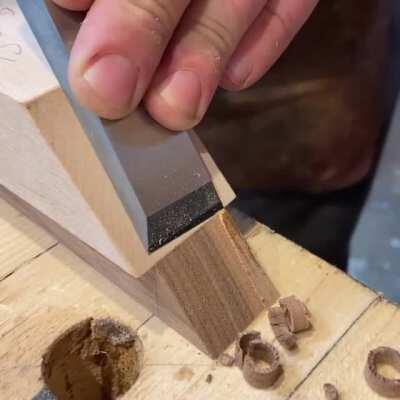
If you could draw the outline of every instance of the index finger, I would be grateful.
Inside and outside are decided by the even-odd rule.
[[[317,4],[319,0],[269,0],[267,4],[241,42],[236,50],[227,67],[224,78],[220,84],[223,88],[230,90],[241,90],[247,88],[252,85],[262,77],[276,61],[287,47],[310,15]]]

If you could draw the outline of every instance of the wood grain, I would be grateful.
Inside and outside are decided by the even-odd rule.
[[[14,271],[46,251],[57,243],[55,239],[34,223],[26,218],[14,208],[9,205],[3,200],[0,199],[0,214],[5,218],[0,220],[0,280],[4,279]]]
[[[227,368],[211,360],[188,341],[159,319],[151,314],[103,276],[60,244],[21,267],[11,276],[0,282],[0,370],[2,374],[0,393],[3,398],[32,398],[43,388],[40,379],[40,357],[51,342],[69,326],[89,316],[111,316],[137,328],[145,348],[144,368],[138,381],[123,399],[164,399],[169,400],[245,398],[264,399],[323,398],[322,385],[328,381],[336,385],[345,398],[378,399],[371,394],[365,397],[349,396],[348,388],[353,382],[362,392],[362,366],[368,349],[377,345],[395,345],[399,337],[398,308],[383,301],[376,303],[377,295],[318,258],[264,227],[259,225],[250,234],[247,241],[262,270],[270,276],[282,296],[293,294],[305,301],[313,316],[314,330],[298,334],[298,352],[286,352],[276,343],[264,311],[248,328],[259,330],[263,337],[278,346],[284,370],[284,376],[275,389],[267,391],[253,389],[244,380],[238,368]],[[360,376],[352,358],[358,359],[361,367]],[[210,373],[214,378],[209,385],[205,380]],[[15,384],[24,375],[25,385]],[[29,246],[30,234],[24,239]],[[0,208],[0,221],[5,218]],[[233,354],[233,347],[227,350]]]
[[[383,399],[366,384],[364,376],[364,369],[369,351],[380,346],[388,346],[399,350],[400,336],[400,314],[398,306],[392,304],[379,297],[362,315],[359,319],[355,320],[351,328],[322,362],[317,371],[313,372],[292,398],[296,400],[303,400],[319,396],[324,380],[336,384],[342,395],[343,399],[352,399],[375,400]],[[398,378],[398,373],[387,366],[381,371],[391,378]]]
[[[264,312],[248,329],[260,331],[264,339],[279,347],[284,373],[284,377],[276,388],[267,392],[253,389],[244,383],[238,371],[218,368],[212,372],[214,385],[205,386],[202,379],[197,380],[185,393],[180,400],[187,399],[195,400],[207,398],[218,399],[241,399],[249,397],[253,399],[265,399],[266,392],[271,400],[289,399],[301,384],[355,321],[369,306],[377,298],[376,294],[352,280],[346,275],[310,253],[262,226],[258,225],[247,239],[251,249],[260,265],[267,271],[282,296],[294,294],[305,303],[313,316],[313,331],[298,333],[298,351],[286,351],[278,345]]]

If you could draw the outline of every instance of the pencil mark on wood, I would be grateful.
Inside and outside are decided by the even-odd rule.
[[[0,60],[8,62],[15,62],[17,57],[21,55],[23,51],[21,45],[17,43],[7,43],[5,44],[1,44],[0,47]],[[0,34],[1,36],[1,31]]]
[[[17,43],[10,43],[8,44],[0,45],[0,48],[11,48],[11,51],[14,53],[12,54],[18,55],[22,54],[22,46]]]
[[[18,43],[11,42],[9,43],[0,44],[0,61],[11,62],[16,62],[16,56],[20,56],[23,53],[22,46]],[[16,14],[15,9],[8,7],[0,7],[0,16],[15,16]],[[0,37],[5,35],[0,31]]]
[[[14,16],[15,14],[15,10],[11,9],[13,8],[7,7],[4,7],[0,8],[0,15],[10,15]]]

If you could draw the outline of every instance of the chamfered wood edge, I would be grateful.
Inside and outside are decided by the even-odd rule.
[[[119,250],[124,262],[123,269],[134,276],[139,277],[154,266],[158,261],[162,259],[182,242],[192,235],[199,227],[194,227],[171,242],[149,255],[144,248],[126,211],[111,181],[73,111],[62,89],[58,88],[42,95],[31,102],[23,105],[36,127],[66,171],[98,220],[106,230],[115,247]],[[211,176],[214,185],[223,205],[227,205],[235,198],[235,194],[210,155],[195,134],[191,133],[191,138]],[[96,248],[101,254],[103,249]],[[63,221],[56,221],[62,225]]]
[[[141,276],[198,229],[201,225],[195,227],[150,255],[145,250],[109,178],[98,159],[62,91],[58,88],[42,95],[31,103],[21,104],[6,95],[0,94],[2,125],[6,146],[2,146],[3,173],[6,174],[7,164],[11,169],[12,174],[0,182],[20,198],[30,203],[30,193],[35,193],[33,206],[44,214],[118,265],[128,273],[136,277]],[[234,193],[208,153],[200,143],[196,142],[196,146],[204,163],[210,171],[214,185],[224,205],[228,204],[234,197]],[[70,200],[68,196],[75,199],[80,208],[75,217],[72,217]],[[41,143],[42,162],[33,162]],[[47,192],[46,201],[43,202],[40,188],[43,184]],[[88,218],[88,225],[86,229],[81,229],[81,222]],[[18,157],[10,164],[15,151]],[[32,145],[36,150],[28,151]],[[63,191],[67,193],[67,197],[62,196]],[[25,165],[19,165],[29,159]],[[29,170],[30,178],[26,179]]]
[[[48,196],[46,204],[40,204],[40,194],[36,199],[35,207],[52,219],[120,266],[131,275],[138,277],[154,266],[161,259],[195,231],[197,227],[150,255],[145,250],[139,238],[135,238],[136,232],[110,180],[81,127],[79,122],[48,64],[17,3],[12,1],[5,1],[7,6],[1,16],[2,32],[6,42],[15,43],[21,50],[13,62],[0,62],[0,111],[5,101],[14,103],[13,112],[4,111],[2,128],[8,130],[8,134],[17,136],[24,133],[16,121],[29,118],[31,136],[27,141],[40,137],[49,148],[45,151],[56,157],[63,170],[59,175],[68,176],[77,191],[71,194],[84,209],[85,201],[92,225],[84,233],[80,227],[80,222],[76,223],[70,220],[68,204],[62,204],[62,197],[50,198],[51,192]],[[234,199],[234,193],[208,153],[200,143],[199,153],[211,174],[214,185],[224,206]],[[29,185],[14,192],[30,204],[30,196],[25,194],[27,189],[33,192],[37,189],[35,179],[42,182],[44,174],[57,175],[57,167],[39,171],[33,169],[38,176],[30,182],[25,180],[21,186]],[[29,145],[26,140],[22,145],[15,138],[15,150]],[[10,189],[20,189],[15,185],[10,185],[0,182]],[[13,164],[13,169],[17,172],[18,166]],[[84,220],[86,214],[82,213],[82,218],[76,218]],[[64,188],[59,186],[58,191],[62,192]],[[51,204],[58,209],[53,211]],[[68,210],[62,215],[64,207]],[[192,135],[193,142],[197,138]]]

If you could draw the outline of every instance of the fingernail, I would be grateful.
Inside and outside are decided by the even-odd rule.
[[[160,92],[160,95],[170,107],[182,113],[185,118],[192,120],[199,118],[199,111],[202,91],[201,88],[201,83],[198,75],[194,72],[186,70],[181,70],[172,74],[168,79],[166,83]]]
[[[93,63],[85,72],[83,76],[94,92],[97,96],[115,108],[124,108],[129,104],[135,91],[138,77],[138,71],[133,66],[130,60],[120,55],[114,54],[103,56]]]
[[[231,60],[231,61],[226,70],[225,77],[230,81],[236,86],[240,87],[244,87],[247,81],[251,74],[252,70],[252,66],[247,61],[242,58],[236,60]]]

